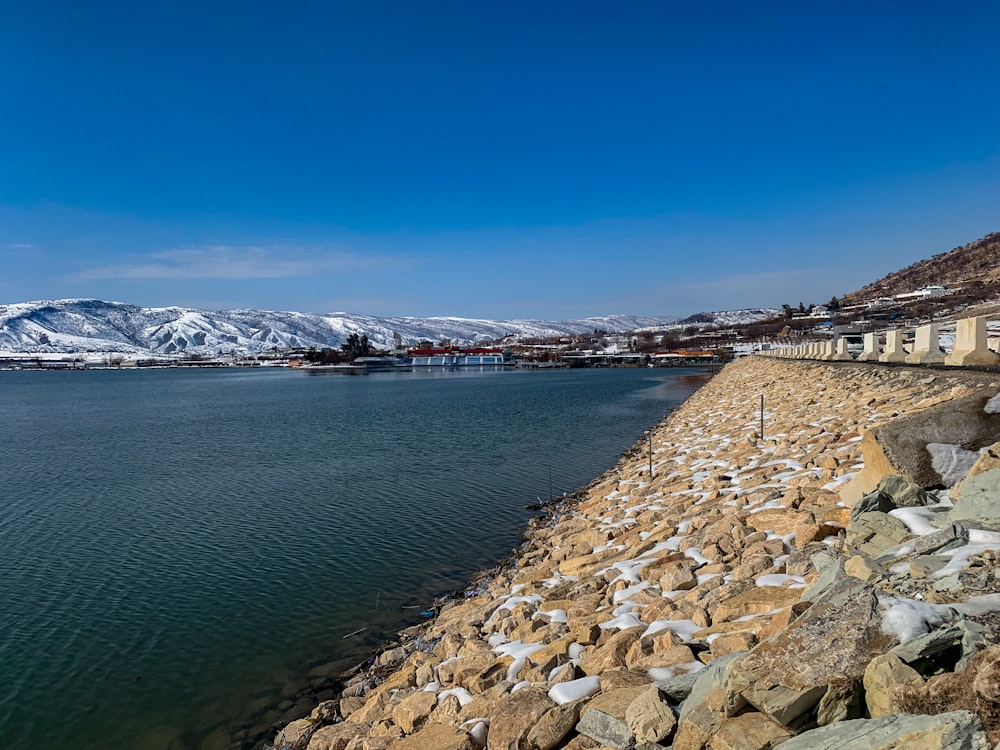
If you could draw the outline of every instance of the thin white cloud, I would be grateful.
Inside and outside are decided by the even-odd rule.
[[[640,310],[652,313],[677,315],[683,317],[694,313],[760,307],[779,307],[784,303],[795,305],[800,301],[818,303],[827,301],[833,295],[840,295],[857,288],[845,282],[845,275],[841,270],[812,268],[729,274],[715,274],[699,269],[697,277],[682,279],[675,278],[661,285],[647,284],[626,296],[616,296],[605,301],[603,307],[610,310]]]
[[[335,250],[319,250],[282,246],[242,246],[214,245],[202,247],[181,247],[140,256],[126,262],[88,269],[69,275],[68,279],[74,281],[87,281],[117,279],[140,280],[159,280],[222,279],[235,280],[292,278],[334,271],[339,273],[380,271],[396,269],[407,263],[398,257],[370,256]]]

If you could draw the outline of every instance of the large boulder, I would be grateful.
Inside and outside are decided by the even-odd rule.
[[[967,711],[956,711],[930,716],[899,714],[873,719],[850,720],[813,729],[781,743],[781,750],[990,750],[991,746],[977,714]]]
[[[810,721],[808,716],[831,687],[852,685],[860,681],[869,662],[875,657],[896,644],[896,638],[882,631],[882,616],[876,591],[873,587],[855,578],[845,577],[826,590],[801,616],[782,631],[757,646],[741,659],[737,669],[728,668],[725,681],[727,693],[741,698],[776,722],[793,728]]]
[[[526,744],[528,734],[549,710],[557,705],[548,697],[546,688],[532,686],[506,695],[499,699],[491,719],[487,746],[488,750],[521,750]]]
[[[987,413],[985,405],[995,392],[991,389],[981,391],[969,396],[949,400],[880,425],[865,433],[862,442],[865,468],[840,493],[850,505],[875,489],[882,478],[888,475],[898,475],[910,482],[922,487],[942,486],[945,480],[934,467],[932,455],[926,446],[932,443],[961,446],[967,450],[977,450],[1000,441],[1000,415]]]

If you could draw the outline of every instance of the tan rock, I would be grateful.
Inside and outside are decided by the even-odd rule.
[[[816,723],[821,726],[854,719],[862,718],[864,714],[864,691],[860,680],[855,679],[835,682],[830,685],[817,706]]]
[[[620,556],[621,552],[612,548],[600,552],[587,554],[572,558],[559,564],[559,573],[565,576],[581,576],[594,571]]]
[[[606,670],[612,668],[626,666],[626,658],[629,650],[634,642],[638,640],[643,631],[639,628],[631,628],[619,631],[613,635],[602,645],[587,653],[580,660],[579,667],[586,675],[597,675]]]
[[[597,643],[603,631],[599,628],[599,622],[603,621],[603,617],[599,614],[591,614],[586,616],[571,616],[568,625],[568,636],[581,645],[589,646]]]
[[[758,575],[766,571],[772,567],[774,561],[769,555],[761,554],[747,558],[744,562],[733,569],[731,576],[733,581],[742,581],[754,579]]]
[[[452,694],[442,696],[438,696],[436,707],[433,709],[427,719],[427,724],[439,724],[455,726],[461,723],[461,718],[462,707],[456,695]]]
[[[510,658],[502,658],[494,662],[485,668],[480,672],[465,680],[465,687],[474,694],[482,693],[505,681],[508,674],[509,666],[512,661]]]
[[[494,666],[496,662],[500,661],[496,655],[491,653],[484,653],[473,657],[452,659],[438,665],[437,676],[442,685],[467,687],[476,676]],[[514,661],[508,656],[505,660],[507,666]]]
[[[495,712],[498,702],[509,693],[511,685],[501,683],[480,694],[473,696],[473,700],[461,708],[458,718],[463,722],[477,718],[489,717]]]
[[[659,690],[654,685],[642,691],[628,706],[625,713],[625,719],[637,741],[642,742],[659,743],[671,736],[676,726],[676,719],[673,711],[669,705],[662,697]]]
[[[868,583],[872,583],[881,579],[885,574],[883,567],[869,557],[865,555],[858,554],[850,557],[846,562],[844,567],[846,574]]]
[[[389,750],[474,750],[474,745],[468,733],[456,727],[436,724],[429,724],[415,734],[405,738],[396,740],[389,745]]]
[[[865,495],[875,490],[882,478],[886,476],[899,474],[886,455],[874,434],[870,431],[865,431],[862,437],[861,449],[864,460],[864,468],[841,490],[840,497],[850,508]]]
[[[696,576],[691,570],[689,566],[684,563],[679,562],[663,567],[658,583],[662,591],[676,591],[693,589],[697,583]]]
[[[562,705],[557,705],[547,711],[529,731],[526,739],[528,747],[534,750],[551,750],[559,745],[579,720],[580,716],[581,700]]]
[[[392,721],[407,733],[412,733],[424,723],[437,705],[437,694],[432,692],[420,691],[405,698],[392,708]]]
[[[545,689],[537,687],[528,687],[513,693],[508,694],[499,698],[492,714],[488,738],[487,750],[520,750],[526,746],[528,735],[546,713],[557,705],[548,697]]]
[[[763,714],[755,712],[750,712],[725,719],[708,744],[709,750],[770,750],[793,735],[788,729],[772,721]]]
[[[600,680],[603,693],[610,693],[620,689],[629,688],[641,688],[650,685],[653,680],[644,672],[638,672],[623,668],[619,668],[606,671],[600,675]]]
[[[387,682],[372,690],[367,696],[363,706],[349,715],[345,720],[351,723],[371,725],[381,718],[387,706],[393,697],[400,689]]]
[[[320,728],[312,736],[307,746],[308,750],[345,750],[352,740],[365,737],[368,729],[356,723],[343,722]]]
[[[276,747],[291,746],[306,736],[310,734],[316,725],[316,721],[309,719],[300,719],[291,722],[282,729],[277,736],[274,742]]]
[[[750,615],[761,614],[796,603],[801,597],[801,590],[770,586],[756,587],[723,602],[712,612],[712,617],[715,622],[733,620]]]
[[[613,688],[605,688],[605,681],[602,677],[602,691],[585,703],[587,709],[593,708],[620,719],[625,719],[627,708],[641,693],[648,689],[648,684],[637,686]]]
[[[345,695],[340,699],[339,708],[341,715],[346,719],[362,708],[366,702],[366,697]]]
[[[665,648],[657,648],[655,639],[644,639],[633,644],[626,656],[626,665],[629,669],[637,671],[647,671],[655,667],[670,667],[675,665],[694,661],[694,656],[689,646],[680,644],[669,646]],[[664,636],[669,644],[671,636]]]
[[[815,523],[815,519],[812,513],[804,511],[793,511],[783,508],[773,508],[751,514],[747,520],[747,524],[758,531],[771,531],[779,536],[783,536],[790,533],[798,526]]]
[[[720,635],[713,639],[711,643],[710,648],[712,655],[717,658],[726,655],[750,650],[757,644],[758,640],[757,636],[753,632],[745,631],[731,633]]]

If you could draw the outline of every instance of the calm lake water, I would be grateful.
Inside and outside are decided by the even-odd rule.
[[[610,466],[649,427],[703,383],[702,374],[689,370],[605,370],[388,373],[361,377],[315,376],[284,370],[45,372],[0,372],[0,745],[11,750],[72,747],[76,750],[172,750],[259,746],[263,730],[288,711],[308,687],[322,690],[324,679],[367,654],[393,632],[417,621],[415,608],[459,587],[517,547],[529,513],[523,505],[548,497],[550,469],[555,494],[575,491]]]

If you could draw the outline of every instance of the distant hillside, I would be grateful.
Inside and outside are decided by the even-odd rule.
[[[294,347],[339,348],[352,333],[367,335],[374,345],[390,349],[397,340],[408,346],[423,340],[437,342],[446,339],[460,346],[508,337],[533,338],[587,334],[597,329],[616,334],[676,322],[676,317],[616,315],[564,321],[524,320],[500,321],[451,317],[422,318],[406,317],[387,318],[345,313],[317,314],[252,310],[207,311],[176,307],[152,308],[97,300],[77,299],[0,305],[0,351],[38,353],[117,352],[141,355],[187,355],[250,354],[274,348]]]
[[[690,316],[676,323],[671,327],[678,328],[694,325],[701,327],[707,326],[728,327],[745,326],[763,320],[775,318],[781,314],[781,310],[774,308],[750,308],[737,310],[708,312],[701,312]]]
[[[951,288],[963,287],[967,290],[979,290],[987,293],[987,297],[997,296],[1000,292],[1000,232],[995,232],[975,241],[913,264],[903,269],[890,274],[842,298],[842,302],[852,303],[914,291],[927,285],[939,285]]]

